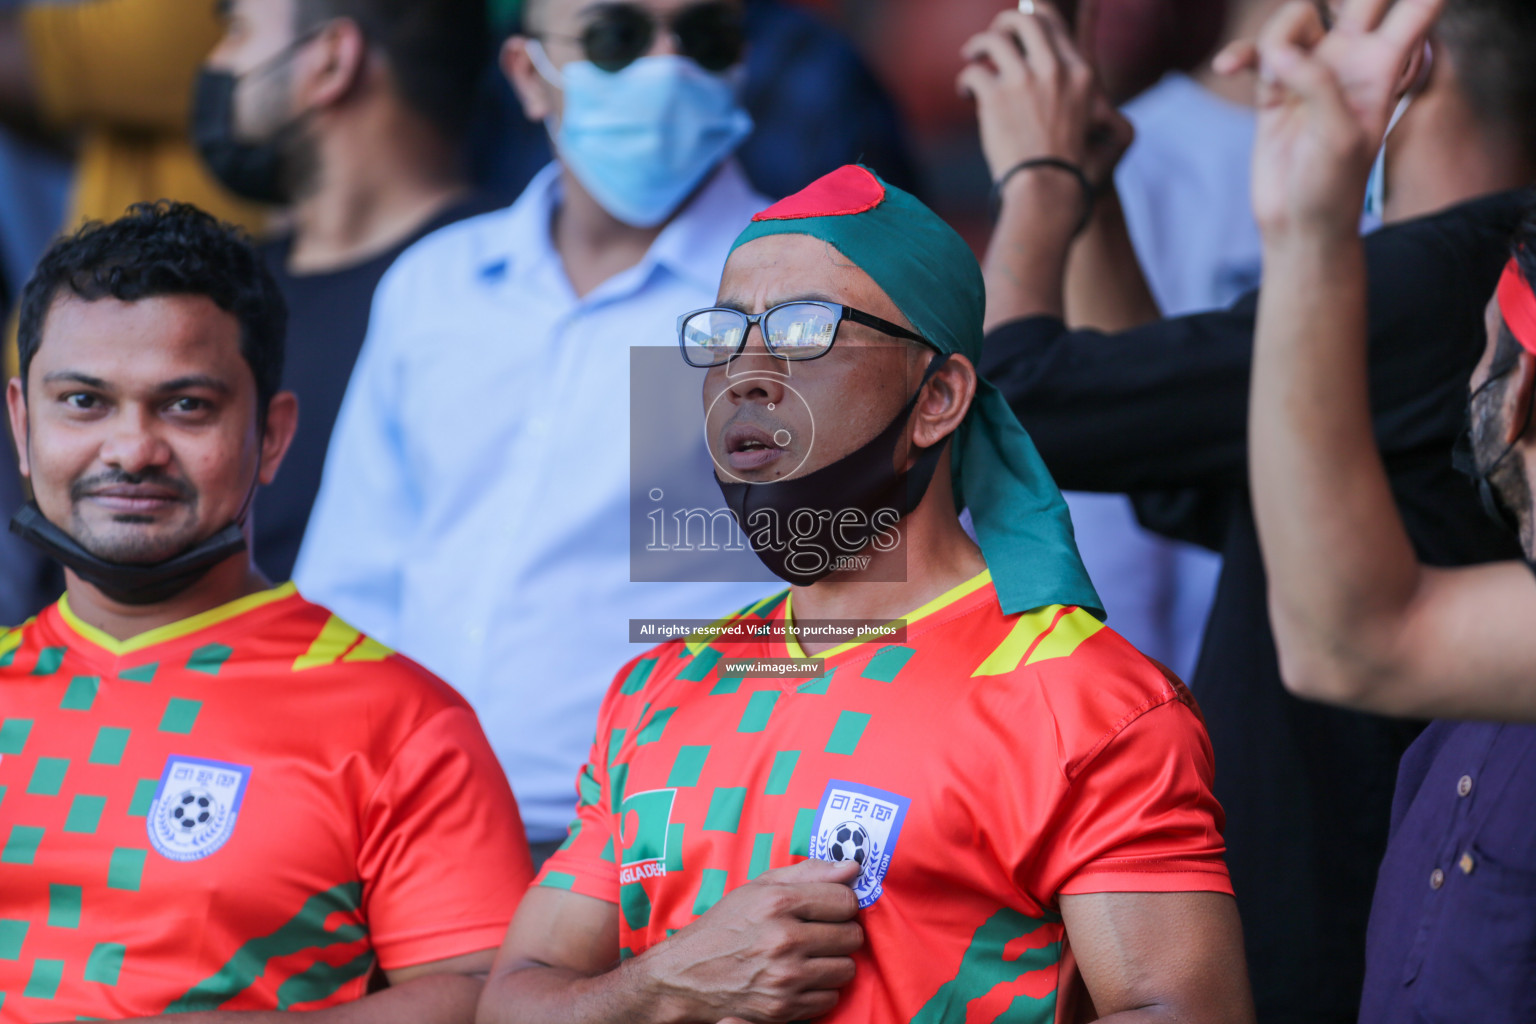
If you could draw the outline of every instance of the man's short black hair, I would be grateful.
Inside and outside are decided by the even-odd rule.
[[[1509,133],[1527,159],[1536,162],[1536,58],[1536,4],[1529,0],[1449,0],[1436,28],[1436,37],[1448,48],[1455,70],[1455,79],[1473,110],[1484,122]]]
[[[371,46],[377,47],[387,58],[400,98],[410,108],[454,140],[462,137],[469,123],[482,75],[491,57],[491,39],[485,0],[297,0],[296,32],[302,33],[329,20],[346,18],[356,23]]]
[[[57,240],[45,254],[24,289],[21,302],[18,345],[23,383],[40,345],[47,315],[62,291],[89,302],[110,297],[126,303],[161,296],[204,295],[240,322],[242,355],[255,376],[259,420],[263,421],[271,399],[281,388],[288,309],[276,283],[256,249],[241,229],[221,222],[191,204],[163,201],[131,205],[125,217],[109,223],[89,222],[73,235]]]

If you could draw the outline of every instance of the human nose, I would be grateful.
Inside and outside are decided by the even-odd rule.
[[[771,356],[758,333],[755,337],[750,336],[740,355],[725,368],[730,377],[729,393],[731,400],[737,404],[756,402],[771,407],[783,403],[785,392],[785,363]]]
[[[644,56],[661,56],[668,55],[677,56],[682,54],[676,33],[672,25],[665,20],[658,18],[654,23],[655,29],[652,35],[651,45]]]
[[[156,428],[154,417],[146,410],[130,406],[112,418],[108,435],[103,442],[99,457],[106,464],[128,474],[137,475],[147,469],[166,465],[170,460],[170,446]]]

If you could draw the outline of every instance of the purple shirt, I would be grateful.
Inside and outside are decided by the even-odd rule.
[[[1381,867],[1369,926],[1366,976],[1360,1024],[1531,1024],[1536,1021],[1536,726],[1435,722],[1406,753],[1400,767],[1388,850]]]

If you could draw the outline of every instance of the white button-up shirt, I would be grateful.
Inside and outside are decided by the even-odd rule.
[[[369,331],[331,442],[322,486],[294,576],[305,594],[454,684],[475,707],[514,788],[532,842],[559,838],[573,814],[575,776],[590,747],[599,703],[619,666],[644,648],[628,644],[630,618],[718,618],[768,592],[760,583],[630,583],[630,346],[676,346],[675,321],[681,312],[714,304],[723,265],[736,235],[768,204],[728,162],[661,233],[641,262],[578,299],[550,238],[551,217],[559,200],[558,166],[546,168],[511,208],[457,223],[428,237],[399,257],[377,290]]]

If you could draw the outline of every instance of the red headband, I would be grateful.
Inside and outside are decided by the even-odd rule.
[[[1536,295],[1515,258],[1511,258],[1505,267],[1497,289],[1497,300],[1501,315],[1514,338],[1530,353],[1536,354]]]

